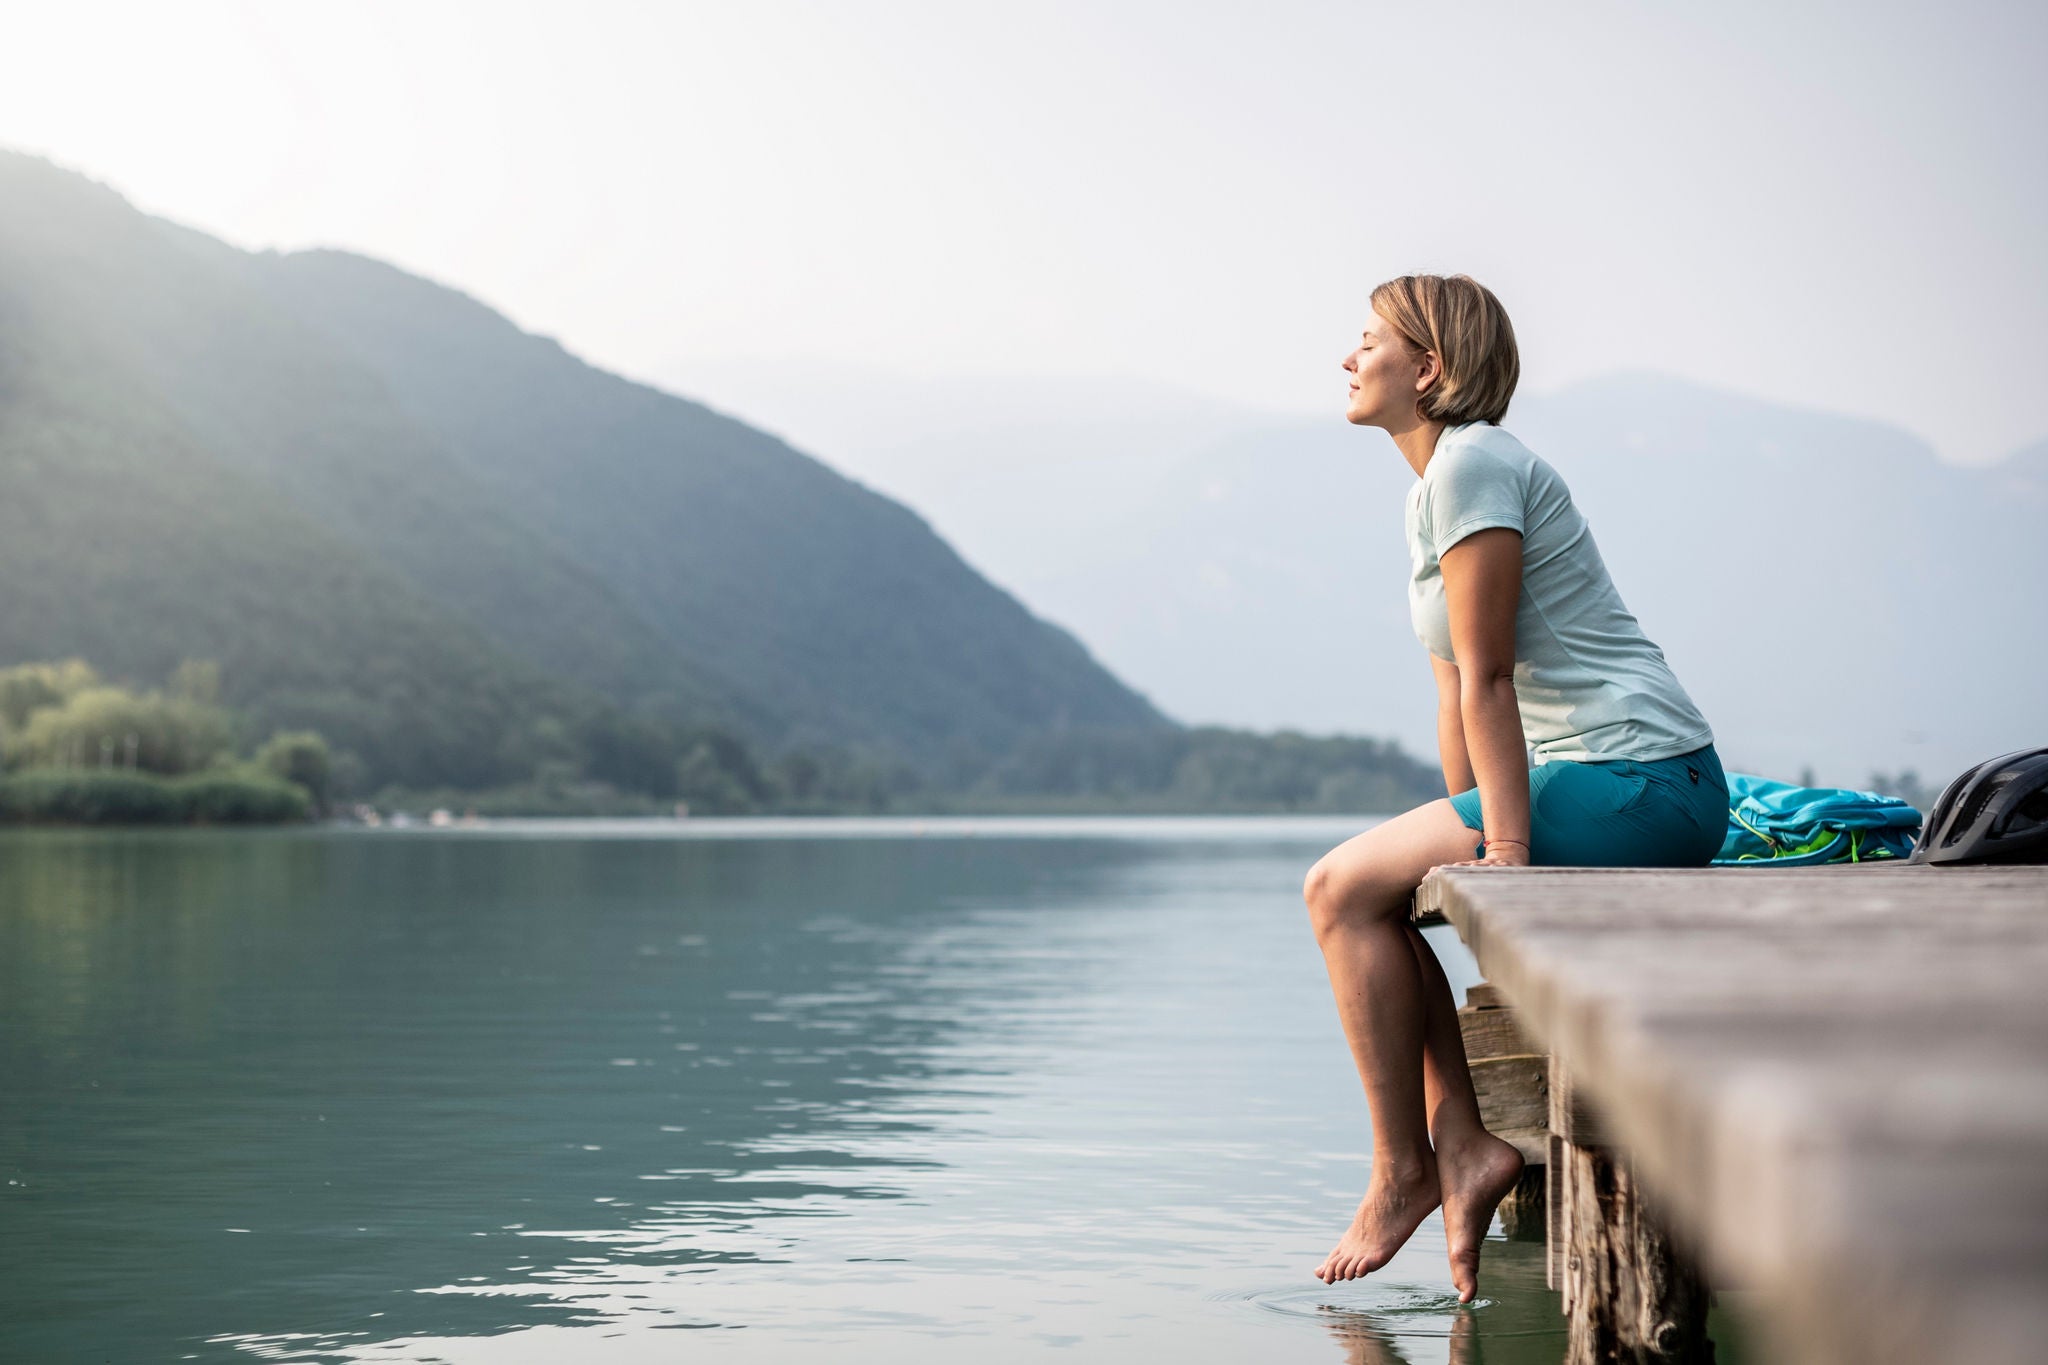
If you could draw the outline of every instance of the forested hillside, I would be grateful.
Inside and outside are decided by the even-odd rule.
[[[878,805],[907,790],[1014,790],[1016,759],[1066,735],[1171,737],[1180,728],[1097,663],[1074,638],[974,572],[918,515],[762,432],[689,401],[599,371],[456,292],[343,253],[253,254],[139,213],[112,191],[31,157],[0,152],[0,568],[10,592],[0,623],[0,664],[77,657],[119,680],[158,680],[189,658],[219,663],[223,698],[259,728],[318,730],[363,786],[470,790],[582,780],[732,809],[789,799]],[[1127,794],[1154,779],[1095,774]],[[1412,788],[1419,770],[1405,759],[1384,770]]]

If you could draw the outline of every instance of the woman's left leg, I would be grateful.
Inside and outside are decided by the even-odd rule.
[[[1452,992],[1439,959],[1413,924],[1405,928],[1423,977],[1426,1018],[1424,1053],[1424,1075],[1429,1125],[1437,1166],[1450,1269],[1462,1303],[1474,1296],[1481,1248],[1499,1203],[1518,1181],[1525,1162],[1516,1148],[1486,1130],[1478,1106]]]

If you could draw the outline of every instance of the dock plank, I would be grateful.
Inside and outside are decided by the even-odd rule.
[[[1779,1357],[1807,1362],[2033,1361],[2048,1348],[2048,868],[1929,868],[1895,864],[1797,869],[1439,869],[1417,893],[1417,915],[1441,914],[1454,925],[1534,1043],[1556,1055],[1683,1238],[1700,1248],[1711,1277],[1752,1290]]]

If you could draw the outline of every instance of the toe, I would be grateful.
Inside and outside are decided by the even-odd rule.
[[[1452,1264],[1452,1278],[1461,1303],[1470,1302],[1476,1292],[1476,1266],[1461,1258]]]

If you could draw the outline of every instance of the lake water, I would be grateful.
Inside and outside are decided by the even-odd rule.
[[[1434,1216],[1392,1264],[1366,1280],[1325,1287],[1311,1277],[1365,1188],[1369,1122],[1298,891],[1308,863],[1369,820],[1086,820],[501,823],[477,830],[7,833],[0,848],[0,1361],[205,1360],[518,1362],[795,1361],[1556,1362],[1565,1338],[1538,1245],[1490,1240],[1476,1307],[1456,1305]],[[1430,931],[1459,990],[1475,973],[1450,930]]]

